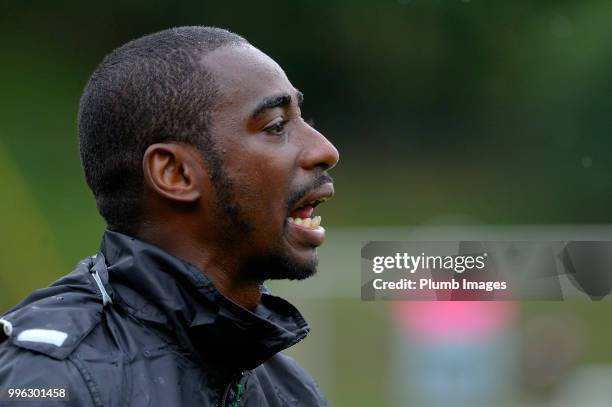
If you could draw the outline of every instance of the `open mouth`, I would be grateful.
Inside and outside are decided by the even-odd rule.
[[[306,203],[299,207],[291,211],[287,219],[288,223],[293,223],[293,224],[307,228],[315,229],[320,227],[322,218],[319,216],[313,216],[315,207],[326,200],[327,200],[326,196]]]
[[[306,195],[289,210],[286,222],[289,239],[293,242],[294,246],[303,247],[310,249],[321,245],[325,237],[326,231],[321,225],[321,216],[313,216],[316,207],[333,196],[334,190],[332,182],[321,185],[320,187]]]
[[[320,187],[306,195],[288,212],[287,223],[307,229],[323,230],[321,224],[322,216],[313,216],[315,208],[320,204],[331,198],[334,194],[334,188],[332,182],[321,185]]]

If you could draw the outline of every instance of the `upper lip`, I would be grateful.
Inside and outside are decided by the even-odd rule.
[[[331,198],[334,194],[334,185],[330,182],[324,184],[307,194],[294,205],[290,210],[290,212],[295,210],[301,207],[311,204],[314,206],[318,205],[318,204]]]

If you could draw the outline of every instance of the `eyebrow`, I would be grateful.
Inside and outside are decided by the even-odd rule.
[[[287,93],[276,95],[265,98],[254,110],[251,116],[254,118],[261,114],[265,111],[271,109],[280,107],[284,108],[290,105],[292,96]],[[297,104],[301,106],[304,100],[304,96],[302,92],[298,91],[296,93]]]

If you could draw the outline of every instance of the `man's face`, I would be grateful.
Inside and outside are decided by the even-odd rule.
[[[302,119],[300,108],[302,94],[292,86],[282,69],[269,57],[250,45],[243,45],[220,48],[206,55],[202,61],[214,77],[220,92],[211,116],[211,132],[222,167],[223,179],[216,182],[216,204],[222,217],[214,227],[223,228],[220,233],[233,239],[237,245],[229,248],[229,256],[242,256],[248,273],[256,273],[258,278],[305,278],[315,273],[317,260],[316,249],[323,241],[325,234],[323,227],[317,225],[317,219],[313,212],[316,205],[333,195],[332,179],[325,172],[338,162],[338,152],[330,142]]]

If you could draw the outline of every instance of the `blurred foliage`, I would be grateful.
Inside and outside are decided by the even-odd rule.
[[[9,198],[0,199],[0,212],[8,216],[3,217],[3,238],[0,247],[0,294],[0,310],[4,310],[13,305],[22,298],[34,287],[45,286],[54,278],[61,265],[60,256],[55,248],[46,222],[39,212],[37,206],[6,152],[0,143],[0,180],[2,184],[10,186],[11,193]]]
[[[126,41],[146,33],[177,25],[200,24],[222,26],[240,33],[283,65],[294,84],[306,93],[305,113],[341,150],[341,163],[335,171],[339,193],[336,202],[324,210],[333,225],[410,225],[451,214],[486,223],[609,223],[607,204],[612,197],[611,178],[612,162],[606,158],[612,126],[607,113],[612,106],[612,31],[609,24],[612,13],[612,3],[601,1],[523,1],[491,3],[477,1],[403,0],[395,2],[339,1],[317,2],[267,2],[265,6],[251,2],[153,1],[107,2],[100,4],[81,2],[4,2],[0,14],[0,31],[4,42],[0,72],[3,82],[0,128],[1,138],[34,191],[55,231],[67,224],[83,225],[96,215],[78,169],[75,123],[79,94],[91,71],[107,52]],[[70,253],[74,242],[60,242],[63,254]]]
[[[486,2],[479,0],[411,0],[387,1],[343,0],[283,2],[134,0],[97,2],[31,0],[0,2],[0,35],[2,39],[0,110],[0,211],[4,232],[0,238],[0,308],[5,309],[32,288],[48,283],[96,250],[104,227],[80,170],[75,121],[80,93],[91,71],[106,53],[125,42],[147,33],[179,25],[215,25],[238,32],[281,64],[294,84],[306,94],[305,115],[339,147],[342,160],[333,174],[337,182],[337,198],[320,210],[329,226],[407,225],[454,221],[494,224],[549,223],[611,223],[608,205],[612,199],[612,160],[608,159],[612,146],[610,112],[612,105],[612,3],[607,1],[529,0]],[[331,397],[348,405],[349,393],[358,382],[365,400],[375,400],[367,379],[348,374]],[[385,325],[365,309],[370,305],[341,305],[335,308],[339,315],[363,316],[376,325]],[[354,348],[339,346],[334,362],[351,365]],[[352,327],[338,315],[338,336]],[[602,329],[599,338],[611,338],[602,321],[590,323]],[[601,359],[605,353],[587,354],[589,361]],[[594,347],[603,353],[607,347],[596,341]],[[539,307],[527,306],[528,313]]]

